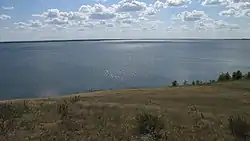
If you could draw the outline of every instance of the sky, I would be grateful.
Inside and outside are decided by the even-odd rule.
[[[250,38],[250,0],[160,0],[0,0],[0,41],[42,40],[85,39],[108,38],[167,38]]]

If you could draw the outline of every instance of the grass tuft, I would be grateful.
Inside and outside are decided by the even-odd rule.
[[[140,135],[147,136],[152,138],[156,140],[162,139],[164,136],[163,132],[164,130],[164,124],[162,120],[159,116],[153,115],[147,112],[143,112],[139,114],[136,117],[137,124],[137,128],[136,132]]]
[[[236,139],[241,140],[247,140],[245,139],[249,136],[250,130],[250,124],[247,122],[246,117],[242,116],[231,116],[228,120],[229,124],[229,128],[231,132],[231,133]]]

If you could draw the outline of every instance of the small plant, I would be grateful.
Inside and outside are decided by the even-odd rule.
[[[247,140],[246,139],[250,131],[250,125],[248,122],[247,124],[246,118],[242,116],[238,116],[234,117],[233,116],[228,119],[229,125],[229,129],[231,130],[231,134],[237,139],[243,140]]]
[[[60,115],[61,120],[63,120],[67,118],[68,114],[68,105],[66,101],[63,102],[65,103],[59,104],[57,106],[57,111],[58,115]]]
[[[80,97],[80,95],[76,96],[70,97],[70,102],[73,103],[74,103],[81,100]]]
[[[174,87],[178,86],[178,82],[176,80],[172,82],[172,86]]]
[[[137,124],[137,128],[136,133],[139,133],[141,135],[149,135],[153,137],[156,140],[163,138],[163,135],[161,131],[164,129],[164,124],[161,119],[160,117],[152,115],[152,114],[145,112],[142,113],[137,115],[136,118]]]

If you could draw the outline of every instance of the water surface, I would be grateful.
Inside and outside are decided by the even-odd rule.
[[[0,99],[6,99],[35,97],[54,96],[72,93],[87,91],[91,89],[113,89],[143,87],[162,87],[168,85],[174,80],[197,80],[195,79],[206,80],[215,79],[220,72],[225,71],[231,72],[239,69],[243,71],[250,71],[250,52],[250,40],[169,40],[167,41],[113,41],[91,42],[50,42],[28,43],[0,43]]]

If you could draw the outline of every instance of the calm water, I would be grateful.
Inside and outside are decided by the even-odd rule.
[[[234,71],[238,69],[245,71],[250,71],[250,41],[246,40],[181,40],[183,41],[163,42],[136,41],[132,42],[111,41],[101,42],[70,42],[16,43],[0,44],[0,99],[5,99],[34,97],[55,96],[65,94],[87,91],[91,89],[114,89],[138,87],[160,87],[168,85],[174,80],[194,80],[198,79],[203,80],[215,79],[220,72],[225,71]]]

